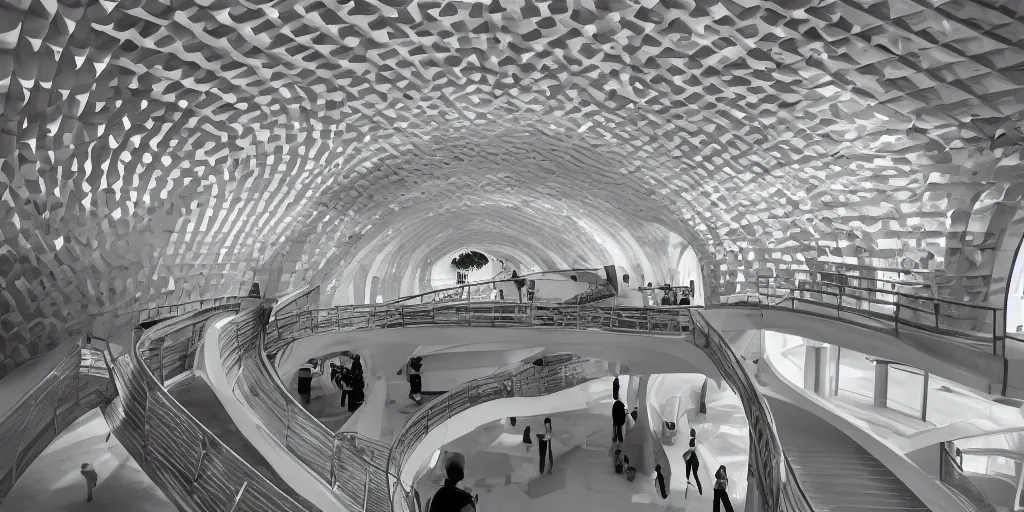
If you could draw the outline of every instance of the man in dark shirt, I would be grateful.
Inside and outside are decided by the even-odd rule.
[[[476,497],[465,490],[458,488],[457,484],[464,479],[464,471],[462,465],[457,458],[451,458],[446,465],[446,478],[443,485],[427,503],[427,512],[476,512]]]
[[[626,422],[626,409],[624,403],[620,400],[616,399],[613,405],[612,415],[613,417],[613,442],[624,442],[623,429]]]

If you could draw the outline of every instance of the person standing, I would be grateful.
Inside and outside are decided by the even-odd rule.
[[[713,512],[720,512],[720,506],[724,505],[725,512],[733,512],[733,508],[728,493],[728,479],[726,467],[722,464],[715,474],[716,481],[714,485],[713,506]]]
[[[613,442],[624,442],[623,428],[626,422],[626,408],[624,404],[621,400],[616,399],[613,405],[612,411],[613,423]]]
[[[697,488],[700,495],[702,495],[702,486],[699,477],[699,461],[695,447],[695,431],[691,428],[691,437],[689,441],[689,447],[683,456],[685,465],[685,470],[688,484],[692,473]]]
[[[311,401],[312,369],[307,364],[298,369],[298,392],[304,403],[308,405]]]
[[[83,463],[81,466],[81,473],[86,480],[87,490],[87,498],[86,502],[90,502],[93,501],[93,491],[97,484],[98,480],[98,475],[94,468],[88,463]]]
[[[523,443],[526,447],[527,452],[529,452],[532,446],[531,429],[529,425],[526,425],[524,429],[523,436]]]
[[[655,482],[657,491],[659,495],[663,499],[667,499],[668,495],[668,491],[666,485],[665,479],[661,471],[661,465],[656,463],[655,470]]]
[[[352,356],[352,363],[351,368],[352,372],[362,375],[363,371],[363,368],[360,355],[356,354]]]
[[[410,386],[410,391],[408,397],[417,404],[420,404],[422,400],[421,391],[422,393],[422,378],[420,372],[422,365],[421,358],[414,358],[409,363],[409,374],[408,378]]]
[[[620,384],[618,376],[616,376],[613,381],[612,390],[612,394],[613,400],[619,400],[619,396]]]
[[[551,444],[552,442],[552,425],[551,418],[547,417],[544,421],[545,432],[542,434],[538,434],[539,445],[540,447],[539,453],[540,461],[539,459],[540,473],[544,475],[545,469],[545,458],[547,458],[547,473],[551,475],[553,467],[553,456]]]

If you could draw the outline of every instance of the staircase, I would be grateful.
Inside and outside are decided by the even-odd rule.
[[[879,461],[837,428],[790,403],[770,397],[766,397],[777,427],[782,446],[794,469],[801,487],[813,505],[816,512],[881,512],[887,510],[903,512],[925,511],[929,510],[906,485]]]

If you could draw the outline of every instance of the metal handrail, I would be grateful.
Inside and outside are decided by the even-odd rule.
[[[697,346],[703,348],[696,340],[696,333],[701,331],[708,343],[706,353],[733,389],[740,397],[751,429],[763,431],[751,434],[752,439],[767,439],[770,443],[766,446],[760,443],[752,443],[750,449],[753,456],[748,464],[754,471],[757,483],[762,495],[768,498],[774,496],[766,505],[766,509],[790,512],[810,512],[815,510],[803,490],[783,449],[771,410],[764,398],[750,378],[741,361],[722,334],[717,331],[700,310],[690,310],[690,315]],[[788,496],[794,497],[796,502],[785,508],[783,501]],[[754,462],[769,459],[770,467],[756,466]],[[694,321],[694,316],[699,316],[701,321]],[[794,484],[795,490],[786,487]]]
[[[960,465],[944,444],[940,444],[941,453],[940,468],[940,481],[956,491],[973,507],[976,512],[997,512],[996,508],[986,497],[969,479],[964,473]]]
[[[141,453],[131,453],[153,478],[169,497],[184,499],[179,489],[190,489],[200,481],[198,475],[205,459],[209,457],[224,457],[237,467],[241,468],[243,474],[237,475],[244,485],[229,497],[235,505],[254,492],[260,492],[258,499],[277,504],[285,510],[298,512],[306,510],[266,478],[215,436],[208,428],[175,400],[150,370],[137,347],[160,337],[166,337],[179,330],[192,328],[196,317],[220,310],[226,311],[237,308],[238,304],[221,305],[191,313],[156,326],[136,341],[129,353],[129,357],[119,359],[119,364],[122,368],[124,384],[127,385],[134,374],[143,380],[143,392],[145,396],[145,411],[134,410],[131,416],[142,416],[141,445],[131,438],[132,432],[137,434],[140,426],[130,421],[128,409],[138,398],[123,403],[120,411],[104,411],[114,432],[130,452],[138,445]],[[197,460],[194,447],[181,445],[182,456],[190,464],[195,464],[195,479],[175,481],[180,472],[174,471],[169,472],[153,466],[147,457],[147,448],[149,441],[150,406],[151,396],[157,396],[173,409],[161,413],[174,415],[178,425],[199,433],[203,443]],[[210,508],[213,504],[193,502],[196,510],[219,512],[226,509],[220,507]],[[219,446],[217,451],[208,449],[211,440]],[[130,386],[125,390],[134,392]]]
[[[522,280],[530,280],[532,276],[547,274],[559,274],[585,272],[596,272],[604,269],[592,268],[580,268],[578,269],[564,269],[536,272],[517,276],[515,279],[509,278],[475,282],[419,293],[390,300],[375,306],[387,306],[392,305],[433,294],[438,294],[478,286],[491,285],[501,283],[512,283]]]
[[[901,325],[947,335],[951,335],[977,341],[988,340],[991,344],[993,355],[999,355],[1000,342],[1006,337],[1005,328],[1000,332],[999,325],[1001,308],[982,304],[971,304],[942,298],[909,294],[897,291],[828,282],[766,276],[759,276],[757,280],[758,304],[761,308],[784,308],[797,311],[796,302],[815,304],[835,310],[837,319],[843,320],[841,312],[845,311],[871,318],[882,319],[892,323],[892,330],[898,332]],[[980,330],[966,330],[955,326],[941,325],[944,320],[961,321],[970,319],[961,318],[940,312],[940,303],[976,311],[980,315],[991,315],[991,335]],[[900,316],[900,311],[911,311],[934,316],[933,322],[927,325],[919,321],[912,321]],[[888,299],[844,293],[848,290],[887,295],[895,298]],[[931,311],[911,303],[907,303],[902,300],[929,301],[935,306]],[[803,295],[808,293],[836,297],[835,304]],[[847,306],[842,299],[847,298],[868,304],[867,308]],[[891,313],[870,309],[870,303],[893,308]],[[973,319],[980,326],[985,326],[985,320],[980,317]],[[773,303],[769,300],[761,301],[761,297],[780,299]],[[787,300],[791,303],[789,309],[785,305]],[[805,282],[811,286],[804,287]],[[780,295],[779,291],[787,292]],[[1005,352],[1005,342],[1002,346]]]
[[[710,354],[715,351],[737,358],[723,338],[700,313],[704,325],[693,320],[694,313],[700,306],[634,307],[627,306],[605,307],[533,303],[520,304],[478,302],[469,304],[442,305],[434,304],[375,308],[364,317],[347,318],[343,326],[340,316],[333,325],[338,329],[351,328],[358,329],[422,325],[412,314],[430,312],[429,323],[437,323],[436,312],[440,310],[458,312],[457,325],[515,325],[577,329],[598,328],[604,330],[650,334],[687,335],[684,325],[701,328],[710,345],[701,348]],[[782,462],[785,458],[766,404],[746,374],[729,370],[737,368],[738,360],[731,365],[721,358],[713,355],[712,359],[735,388],[744,387],[760,402],[758,419],[749,422],[770,429],[775,455],[754,453],[754,461],[771,458],[769,465],[778,469],[772,471],[762,468],[757,471],[770,475],[760,481],[771,480],[762,492],[780,507],[784,499],[787,507],[773,510],[806,512],[813,510],[794,475],[790,466]],[[396,479],[402,492],[409,495],[400,478],[391,472],[391,465],[400,464],[414,437],[408,430],[436,404],[469,388],[463,386],[430,402],[407,420],[388,456],[387,474]],[[301,331],[288,333],[295,339],[306,334],[327,332],[316,327],[319,320],[315,311],[309,313],[310,322]],[[496,321],[494,316],[506,316],[515,318]],[[496,377],[492,375],[479,380],[492,382]],[[270,369],[269,361],[264,356],[261,360]],[[474,318],[473,314],[481,314],[484,318]],[[667,322],[667,328],[655,326]],[[780,475],[779,470],[783,471],[789,478]],[[486,321],[487,315],[491,316],[491,322]],[[291,394],[284,391],[292,402]]]
[[[971,303],[927,295],[921,295],[886,289],[843,284],[827,281],[771,276],[758,276],[757,280],[788,280],[798,282],[804,282],[828,287],[856,289],[883,294],[895,295],[910,299],[925,301],[931,301],[961,306],[976,309],[1002,311],[1000,307]],[[874,280],[874,278],[870,278],[858,276],[845,276],[849,279],[863,279]],[[831,275],[843,275],[841,274],[827,273]],[[811,292],[816,290],[809,289]]]
[[[289,297],[275,304],[272,313],[272,319],[277,316],[283,314],[288,314],[295,311],[300,308],[309,309],[308,299],[313,294],[319,295],[321,286],[317,285],[313,287],[310,287],[305,291]],[[305,298],[308,302],[304,306],[296,306],[297,303]]]

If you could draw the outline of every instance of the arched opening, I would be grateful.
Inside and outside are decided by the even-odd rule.
[[[701,264],[695,250],[691,247],[688,247],[681,256],[677,270],[678,281],[682,285],[688,285],[692,280],[693,286],[691,304],[696,305],[705,305],[704,293],[704,289]]]

